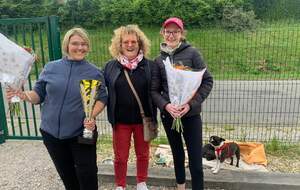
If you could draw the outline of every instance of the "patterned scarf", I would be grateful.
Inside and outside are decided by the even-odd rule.
[[[129,70],[133,70],[137,68],[138,63],[141,62],[144,56],[143,52],[141,49],[138,54],[134,59],[130,60],[125,56],[121,54],[120,54],[118,58],[117,58],[119,62],[120,62],[122,66],[129,69]]]

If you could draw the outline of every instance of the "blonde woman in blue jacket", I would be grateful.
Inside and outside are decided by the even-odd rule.
[[[33,90],[29,91],[14,91],[11,89],[7,89],[7,98],[10,100],[14,95],[18,95],[21,99],[34,104],[41,104],[41,122],[40,131],[42,135],[43,141],[58,172],[67,190],[98,190],[96,155],[96,144],[91,145],[81,144],[77,142],[77,137],[81,135],[84,127],[90,130],[95,130],[95,121],[84,121],[85,115],[81,99],[79,83],[81,79],[90,79],[101,80],[102,84],[96,98],[96,108],[93,113],[93,117],[100,113],[105,107],[107,100],[107,96],[104,83],[105,84],[102,73],[93,65],[88,62],[85,58],[90,49],[90,42],[87,33],[81,28],[73,28],[65,34],[62,48],[65,56],[59,60],[53,61],[45,65],[37,81]]]

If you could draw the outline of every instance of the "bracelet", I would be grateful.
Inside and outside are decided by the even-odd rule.
[[[26,98],[27,98],[29,102],[32,102],[32,98],[29,96],[28,91],[24,91],[24,94]]]

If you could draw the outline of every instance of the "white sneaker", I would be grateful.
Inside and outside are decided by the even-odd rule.
[[[185,183],[183,184],[177,184],[177,190],[185,190]]]
[[[126,189],[121,186],[117,186],[115,190],[124,190]]]
[[[137,184],[137,190],[148,190],[147,186],[145,182],[141,182]]]

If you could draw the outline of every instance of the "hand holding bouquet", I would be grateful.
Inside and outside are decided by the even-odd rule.
[[[183,127],[181,121],[181,117],[188,112],[190,108],[187,103],[192,99],[197,90],[200,86],[202,81],[203,75],[206,69],[199,71],[193,71],[189,70],[185,67],[182,69],[178,67],[174,67],[171,63],[168,57],[163,61],[166,69],[167,78],[169,93],[170,100],[173,107],[178,109],[173,113],[175,114],[171,114],[174,118],[172,128],[179,132],[183,132]]]
[[[10,95],[15,92],[15,95],[10,99],[9,108],[12,116],[20,116],[21,112],[20,105],[20,99],[17,94],[19,93],[30,72],[31,67],[35,60],[35,56],[31,54],[33,52],[29,52],[24,49],[8,39],[0,33],[0,82],[11,92]]]

